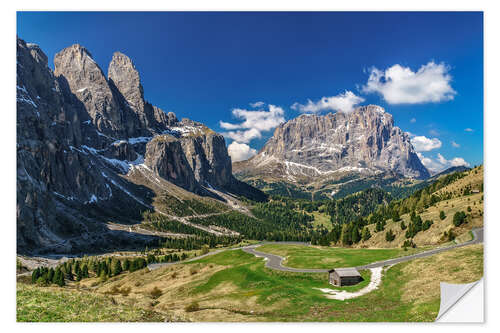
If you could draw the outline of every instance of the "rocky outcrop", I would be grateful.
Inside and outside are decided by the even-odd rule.
[[[164,179],[192,192],[199,192],[200,188],[198,183],[187,161],[181,145],[180,141],[170,135],[160,135],[153,138],[146,146],[145,165],[149,167],[155,173]]]
[[[185,119],[180,122],[173,113],[167,113],[145,101],[139,75],[129,58],[119,52],[114,54],[107,79],[87,50],[79,45],[73,45],[56,54],[54,73],[47,65],[47,57],[37,45],[17,39],[17,244],[19,252],[42,251],[67,253],[89,249],[105,249],[120,244],[126,247],[137,242],[142,246],[157,237],[145,237],[109,229],[104,222],[111,221],[129,223],[140,221],[143,210],[151,210],[155,191],[141,183],[134,183],[132,177],[128,177],[131,169],[141,169],[151,179],[159,177],[176,186],[200,195],[210,195],[209,185],[233,194],[257,197],[263,193],[238,182],[231,174],[231,163],[222,137],[201,124]]]
[[[403,177],[420,178],[429,178],[429,171],[424,167],[411,144],[409,136],[398,127],[394,126],[394,122],[392,116],[379,106],[370,105],[357,108],[351,113],[331,113],[323,116],[313,115],[302,115],[279,126],[258,155],[237,165],[237,172],[242,173],[250,173],[256,175],[279,169],[283,178],[292,181],[297,178],[314,180],[339,171],[374,173],[383,171],[400,173]]]

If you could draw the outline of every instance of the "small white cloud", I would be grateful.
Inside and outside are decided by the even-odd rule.
[[[418,152],[417,154],[424,165],[429,171],[434,174],[442,171],[450,167],[457,166],[470,166],[470,164],[460,157],[455,157],[449,161],[439,153],[437,154],[435,159],[424,156],[422,153]]]
[[[451,145],[455,148],[460,148],[460,144],[456,143],[455,141],[451,141]]]
[[[464,131],[469,132],[474,132],[474,130],[470,128],[465,128]]]
[[[260,101],[253,103],[249,103],[249,104],[252,108],[256,108],[261,107],[265,105],[265,102]]]
[[[248,145],[243,143],[239,143],[235,141],[228,146],[228,153],[231,157],[233,163],[234,162],[250,159],[249,158],[257,154],[257,150],[252,148]]]
[[[268,110],[261,109],[255,110],[249,110],[237,108],[233,109],[232,113],[235,118],[243,120],[239,123],[231,123],[222,121],[218,122],[221,128],[228,130],[228,132],[222,133],[223,135],[241,143],[247,143],[254,139],[262,137],[262,133],[270,130],[285,122],[284,111],[281,107],[269,104],[268,106]]]
[[[456,157],[449,161],[452,166],[469,166],[471,165],[462,158],[460,157]]]
[[[219,120],[219,124],[221,128],[228,130],[233,130],[241,128],[239,124],[234,124],[226,122],[220,121]]]
[[[290,107],[293,109],[303,113],[316,113],[327,110],[343,112],[348,113],[354,111],[354,106],[364,101],[364,98],[358,96],[350,91],[346,91],[336,96],[327,97],[323,97],[318,101],[314,102],[310,100],[304,105],[296,102]]]
[[[415,73],[408,67],[404,67],[398,64],[392,66],[384,71],[380,70],[375,67],[371,69],[369,78],[366,84],[360,90],[365,93],[378,93],[390,104],[415,104],[432,102],[433,103],[452,100],[457,93],[450,85],[452,78],[449,73],[449,67],[443,63],[437,64],[432,61],[423,66]]]
[[[410,122],[413,123],[417,122],[416,121],[416,118],[411,118]]]
[[[411,142],[413,146],[417,152],[428,151],[439,148],[443,145],[442,144],[440,140],[436,138],[428,138],[424,136],[415,136],[411,138]]]
[[[447,162],[447,161],[439,152],[437,155],[437,160],[438,158],[439,163],[444,164],[448,163]]]
[[[225,136],[234,140],[238,142],[247,143],[254,139],[259,139],[263,136],[262,135],[260,131],[254,128],[247,130],[228,131],[230,132],[221,133]]]
[[[437,130],[431,129],[430,131],[429,129],[429,134],[435,136],[439,136],[439,132]]]

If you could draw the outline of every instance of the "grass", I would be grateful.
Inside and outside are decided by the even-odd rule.
[[[17,288],[17,322],[107,322],[128,321],[137,322],[164,321],[164,316],[156,312],[147,309],[139,308],[129,305],[117,304],[111,296],[106,296],[85,292],[81,292],[67,289],[51,287],[40,287],[33,285],[18,283]]]
[[[333,226],[331,220],[330,221],[330,216],[324,213],[321,213],[317,211],[313,211],[311,214],[314,216],[313,227],[318,227],[322,226],[326,228],[326,229],[330,231],[331,230]]]
[[[114,279],[97,285],[94,289],[84,288],[80,291],[66,288],[40,287],[18,283],[18,321],[155,321],[164,318],[187,321],[312,321],[434,321],[439,309],[439,282],[462,283],[475,281],[483,275],[483,245],[473,245],[438,254],[434,256],[395,265],[385,272],[379,289],[357,298],[343,301],[328,299],[318,288],[335,288],[329,284],[326,273],[314,274],[274,271],[265,267],[263,260],[240,250],[228,250],[190,263],[175,265],[153,271],[143,270],[118,276]],[[131,292],[126,296],[119,294],[106,298],[103,294],[117,288],[124,289],[131,287]],[[360,285],[340,288],[351,291],[361,288],[369,281],[369,271],[363,271],[364,282]],[[156,287],[163,293],[153,300],[150,292]],[[190,272],[194,266],[199,273],[193,275]],[[353,252],[360,249],[345,249]]]
[[[361,249],[345,248],[317,247],[297,245],[271,244],[267,244],[257,248],[258,251],[279,255],[286,258],[283,264],[289,267],[300,268],[314,268],[325,269],[337,267],[348,267],[361,266],[369,263],[412,254],[424,249],[409,249],[407,252],[400,248],[384,249]]]

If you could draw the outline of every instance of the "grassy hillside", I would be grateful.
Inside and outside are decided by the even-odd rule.
[[[318,288],[329,288],[327,274],[314,274],[279,272],[265,268],[262,258],[257,258],[240,250],[227,251],[187,264],[179,264],[149,272],[145,269],[131,273],[121,274],[102,283],[95,279],[87,279],[63,288],[37,286],[18,283],[18,321],[60,320],[87,321],[173,320],[192,321],[433,321],[439,311],[439,281],[454,283],[471,282],[481,278],[483,269],[483,250],[481,244],[457,249],[427,258],[395,265],[386,271],[379,289],[358,298],[342,301],[327,299]],[[368,280],[370,275],[363,271],[364,277]]]
[[[472,228],[483,226],[483,218],[480,214],[483,212],[482,194],[476,194],[468,196],[456,198],[440,202],[423,211],[420,215],[423,221],[430,220],[434,221],[429,229],[418,233],[412,238],[414,243],[418,246],[424,246],[441,244],[447,242],[447,239],[443,239],[444,232],[452,231],[461,241],[466,241],[470,239],[469,232]],[[379,232],[375,231],[376,225],[370,225],[368,227],[372,235],[369,240],[360,242],[357,246],[364,247],[382,247],[386,248],[401,247],[403,243],[407,238],[405,236],[406,230],[401,229],[402,221],[407,227],[410,222],[410,214],[401,215],[401,221],[395,222],[388,220],[384,230]],[[459,211],[467,212],[467,207],[471,207],[470,217],[468,222],[458,227],[453,226],[452,222],[454,214]],[[392,230],[395,235],[395,239],[389,243],[385,238],[387,230]],[[446,216],[444,220],[439,218],[440,211],[444,211]]]
[[[441,244],[450,241],[443,234],[451,231],[457,237],[455,241],[463,242],[471,239],[470,231],[471,229],[483,226],[483,214],[484,210],[483,193],[481,192],[483,181],[483,167],[480,166],[469,171],[464,172],[463,177],[458,179],[447,185],[431,193],[431,195],[450,196],[450,199],[440,201],[422,210],[420,214],[422,221],[431,220],[433,223],[428,230],[418,232],[412,239],[417,246],[421,246]],[[376,232],[376,225],[370,225],[368,227],[372,235],[369,240],[360,242],[357,246],[362,247],[382,247],[386,248],[395,247],[400,247],[406,239],[405,234],[407,229],[402,230],[401,226],[403,222],[407,227],[410,222],[410,213],[401,215],[401,221],[395,222],[391,219],[387,220],[383,231]],[[456,212],[463,212],[467,214],[466,222],[458,227],[453,225],[453,217]],[[386,240],[386,231],[391,230],[395,235],[395,239],[390,242]],[[446,217],[443,219],[439,218],[442,210]],[[479,190],[479,193],[473,193],[473,190]]]
[[[118,304],[114,298],[99,294],[67,288],[47,287],[43,287],[22,283],[18,283],[17,288],[17,322],[92,322],[96,321],[105,322],[115,322],[119,321],[138,322],[163,321],[166,319],[165,315],[151,310],[135,306],[133,303],[124,303]]]

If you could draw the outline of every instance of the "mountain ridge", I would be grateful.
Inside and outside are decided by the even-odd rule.
[[[290,120],[280,125],[258,154],[247,160],[233,163],[233,171],[238,178],[246,181],[259,179],[270,182],[283,182],[305,187],[321,187],[325,184],[338,182],[353,175],[362,178],[378,175],[382,177],[392,174],[399,178],[424,179],[430,177],[429,172],[422,163],[411,143],[409,135],[396,126],[392,116],[378,105],[360,106],[348,114],[340,112],[323,115],[306,114]]]
[[[203,124],[187,119],[178,120],[174,113],[166,113],[145,100],[139,74],[130,59],[122,53],[115,53],[108,69],[107,78],[86,48],[76,44],[61,50],[54,58],[55,71],[49,69],[47,57],[38,45],[25,42],[18,37],[17,43],[17,248],[19,253],[33,252],[68,253],[106,248],[140,247],[160,239],[154,236],[138,234],[109,229],[106,222],[138,223],[146,210],[155,210],[155,198],[169,192],[194,198],[206,197],[233,205],[241,195],[262,201],[266,196],[258,190],[232,177],[232,167],[223,136],[211,130]],[[129,173],[139,168],[148,180],[138,183]],[[168,144],[161,144],[159,138],[168,138]]]

